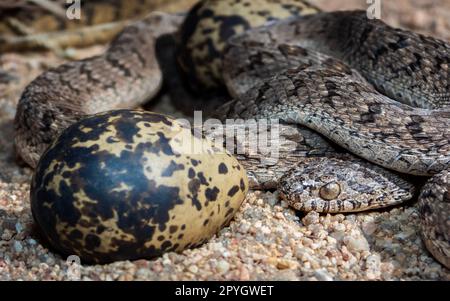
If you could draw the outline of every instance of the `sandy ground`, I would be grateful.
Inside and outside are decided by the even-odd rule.
[[[154,260],[125,261],[106,265],[84,265],[74,272],[68,270],[66,260],[43,245],[34,226],[29,206],[29,183],[32,171],[16,160],[12,144],[15,107],[25,85],[46,68],[59,64],[62,60],[49,53],[28,53],[24,55],[9,53],[0,55],[0,280],[68,280],[72,279],[97,280],[292,280],[404,280],[422,279],[450,280],[450,272],[435,261],[425,249],[418,233],[418,212],[415,200],[389,210],[343,215],[320,215],[313,213],[306,215],[296,212],[278,200],[277,194],[256,192],[251,192],[233,221],[209,242],[198,249],[184,251],[180,254],[170,253]],[[450,41],[450,0],[408,0],[382,1],[382,18],[392,25],[411,29]],[[361,8],[367,8],[366,1],[348,0],[317,0],[318,5],[327,10]],[[82,57],[101,51],[103,47],[92,47],[85,50],[77,50],[76,55]],[[162,105],[157,107],[170,111],[170,106]]]

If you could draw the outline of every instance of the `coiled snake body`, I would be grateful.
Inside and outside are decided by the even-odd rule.
[[[288,124],[301,125],[321,134],[350,152],[378,165],[401,173],[431,177],[419,196],[424,242],[431,252],[444,266],[450,267],[450,193],[450,177],[448,170],[450,159],[450,114],[446,108],[449,104],[450,78],[450,46],[446,42],[390,27],[378,20],[368,20],[365,12],[334,12],[317,14],[271,23],[231,38],[225,56],[223,76],[228,89],[235,99],[220,109],[219,114],[224,118],[277,118]],[[182,17],[155,14],[125,30],[103,56],[85,61],[70,63],[45,73],[28,86],[20,101],[16,117],[16,142],[18,153],[33,167],[48,143],[66,126],[85,115],[123,106],[134,106],[153,95],[159,87],[161,77],[152,50],[158,27],[166,28],[162,33],[174,31]],[[281,194],[296,209],[329,212],[359,211],[393,204],[380,198],[363,206],[358,202],[339,199],[344,195],[338,182],[333,181],[331,174],[316,180],[314,184],[303,182],[299,170],[305,171],[304,167],[295,168],[280,179],[279,188]],[[325,189],[320,189],[320,197],[307,198],[304,193],[322,181]],[[170,26],[154,26],[169,19]]]

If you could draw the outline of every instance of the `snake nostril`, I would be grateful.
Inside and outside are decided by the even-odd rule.
[[[341,188],[339,184],[335,182],[331,182],[326,184],[320,188],[319,194],[322,199],[330,201],[331,200],[335,199],[339,196],[341,192]]]

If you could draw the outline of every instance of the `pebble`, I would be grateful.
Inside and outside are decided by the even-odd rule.
[[[310,212],[304,217],[302,221],[305,226],[306,224],[306,226],[319,223],[320,219],[320,217],[319,213],[315,212]]]
[[[151,273],[150,270],[143,268],[141,268],[137,270],[136,275],[138,278],[142,279],[146,279],[150,278]]]
[[[348,248],[351,252],[365,251],[369,251],[370,249],[369,245],[366,239],[362,236],[357,236],[359,237],[349,237],[344,238],[344,242]]]
[[[328,274],[326,270],[322,269],[318,270],[317,269],[314,273],[314,277],[318,280],[321,281],[332,281],[334,280],[332,276]]]
[[[270,192],[267,192],[263,197],[264,199],[269,205],[273,207],[274,206],[279,202],[279,198],[274,194]]]
[[[330,233],[330,236],[335,239],[335,240],[339,242],[343,240],[346,236],[348,234],[344,231],[332,231],[334,232]]]
[[[230,267],[230,265],[227,261],[221,260],[217,263],[217,268],[218,272],[223,273],[229,272],[228,271]]]
[[[376,224],[372,221],[361,224],[363,225],[362,226],[362,229],[365,235],[369,236],[373,234],[376,230],[377,228]]]
[[[19,222],[15,224],[15,230],[18,232],[16,233],[21,233],[24,229],[24,228],[21,223],[20,224]]]
[[[399,241],[403,242],[407,240],[414,235],[416,231],[412,230],[414,229],[409,229],[409,230],[402,232],[399,233],[394,236],[394,238],[398,239]]]
[[[37,243],[37,241],[31,238],[27,240],[28,244],[32,246],[36,245]]]
[[[5,229],[2,234],[1,239],[5,241],[10,241],[12,238],[14,234],[13,232],[7,229]]]
[[[244,266],[242,266],[240,270],[239,279],[241,281],[246,281],[250,280],[250,275],[248,269]]]
[[[341,223],[338,223],[333,225],[333,230],[336,232],[344,232],[346,229],[345,225]]]
[[[171,265],[172,263],[170,259],[166,258],[164,260],[163,258],[162,264],[168,266],[166,265]]]
[[[366,262],[366,275],[367,279],[372,280],[378,279],[381,275],[381,259],[379,255],[378,254],[374,254],[367,257]]]
[[[23,247],[21,243],[18,241],[14,241],[14,249],[17,253],[21,253],[23,251]]]
[[[239,231],[240,233],[245,234],[250,230],[250,224],[245,223],[241,223],[239,227]]]
[[[196,274],[198,271],[199,270],[197,266],[196,265],[192,265],[188,267],[188,271],[194,274]]]
[[[298,267],[299,263],[297,261],[282,259],[278,261],[277,268],[280,269],[296,269]]]
[[[271,280],[276,281],[298,281],[299,279],[295,270],[289,269],[291,270],[282,270],[280,271],[276,274],[274,276]]]

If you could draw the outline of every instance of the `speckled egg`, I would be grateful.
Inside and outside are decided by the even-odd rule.
[[[228,39],[249,29],[260,26],[269,21],[283,19],[294,16],[300,16],[319,12],[318,8],[304,0],[203,0],[191,9],[180,31],[180,45],[178,55],[178,62],[185,75],[192,89],[197,92],[211,91],[223,86],[222,73],[222,57]]]
[[[113,261],[155,257],[169,251],[179,251],[201,245],[229,223],[245,198],[249,186],[245,171],[235,158],[200,135],[194,134],[191,128],[178,121],[163,115],[141,111],[119,110],[88,117],[66,129],[53,143],[41,158],[33,178],[31,189],[31,207],[34,219],[44,236],[57,250],[66,255],[79,255],[83,262],[104,263]]]

